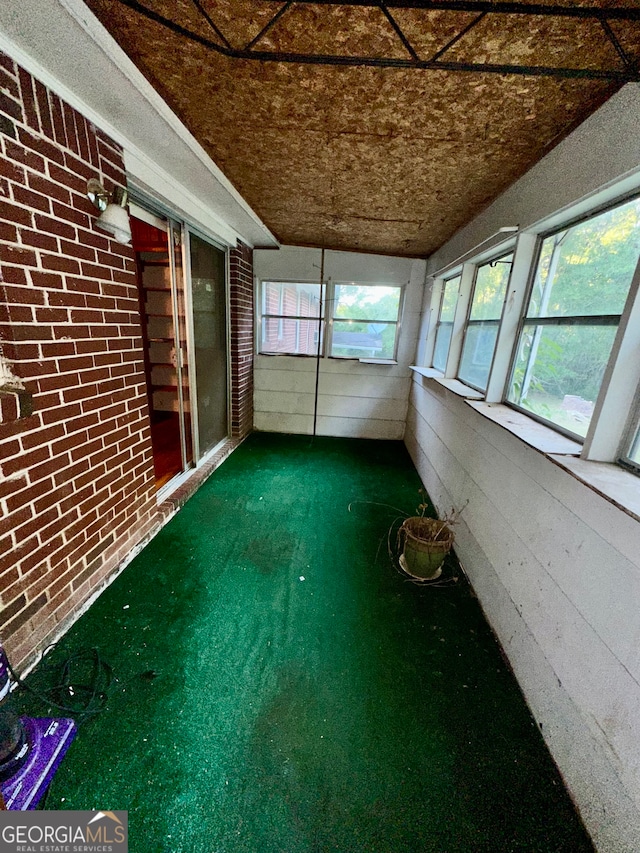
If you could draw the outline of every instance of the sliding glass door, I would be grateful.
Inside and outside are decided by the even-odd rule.
[[[194,406],[197,425],[197,445],[199,458],[228,436],[228,379],[226,253],[190,231],[189,238],[190,277],[193,324],[193,363],[195,375],[195,391]]]
[[[131,204],[132,241],[135,252],[156,487],[158,491],[167,488],[228,435],[228,382],[226,252],[197,235],[189,232],[181,222]]]

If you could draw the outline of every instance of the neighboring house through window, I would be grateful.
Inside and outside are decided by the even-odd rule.
[[[323,351],[325,319],[320,317],[322,296],[324,302],[333,308],[328,312],[330,321],[330,340],[327,344],[327,354],[335,358],[390,360],[395,359],[402,304],[403,287],[395,285],[344,283],[329,283],[321,289],[320,284],[263,280],[261,284],[260,303],[261,307],[259,351],[264,354],[317,355]]]

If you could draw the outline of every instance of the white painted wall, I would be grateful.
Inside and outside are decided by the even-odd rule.
[[[510,660],[527,699],[598,849],[607,853],[638,853],[640,838],[640,522],[564,468],[562,456],[544,455],[431,378],[413,375],[405,440],[425,485],[441,513],[467,504],[456,530],[456,550],[469,575],[483,607]],[[625,189],[640,185],[640,86],[627,86],[429,260],[429,270],[440,270],[505,225],[533,226],[574,202],[589,205],[612,194],[616,177],[624,181]],[[640,490],[640,481],[615,469],[636,491]]]
[[[406,285],[397,365],[364,364],[355,360],[321,358],[320,365],[317,432],[321,435],[387,439],[403,439],[411,377],[408,367],[415,351],[423,293],[426,262],[418,260],[345,252],[325,251],[325,280],[388,283]],[[312,434],[316,372],[316,359],[307,357],[271,356],[258,355],[255,362],[254,425],[257,430],[302,434]],[[254,269],[257,282],[261,279],[320,282],[321,250],[283,246],[279,251],[255,250]]]

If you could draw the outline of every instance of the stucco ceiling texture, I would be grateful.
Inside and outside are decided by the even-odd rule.
[[[431,254],[619,88],[620,81],[393,67],[342,66],[254,60],[226,56],[182,33],[173,31],[122,0],[87,0],[90,7],[281,243],[421,257]],[[140,4],[202,38],[243,50],[277,11],[284,10],[277,21],[255,45],[256,50],[410,60],[410,54],[382,8],[275,2],[271,0],[139,0]],[[445,53],[449,62],[541,65],[600,69],[623,67],[619,52],[598,21],[488,14]],[[478,16],[474,11],[413,9],[390,10],[416,56],[428,60]],[[640,54],[639,22],[615,21],[610,24],[620,49],[632,57]],[[564,0],[566,6],[616,7],[605,0]],[[639,0],[623,5],[639,8]]]

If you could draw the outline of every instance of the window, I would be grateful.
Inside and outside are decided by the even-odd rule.
[[[362,285],[361,284],[335,284],[333,292],[333,323],[330,356],[340,358],[359,358],[393,360],[396,354],[397,336],[401,303],[402,288],[398,286],[372,285]]]
[[[636,199],[545,237],[541,242],[534,278],[517,344],[507,396],[507,401],[564,431],[579,438],[586,435],[640,251],[640,200]]]
[[[261,327],[260,352],[268,354],[317,355],[321,336],[319,332],[320,321],[320,284],[306,283],[263,281],[261,291]]]
[[[295,282],[262,281],[260,295],[261,314],[259,352],[264,354],[319,355],[324,350],[324,309],[320,320],[322,296],[326,304],[334,306],[330,312],[331,334],[327,342],[328,355],[335,358],[395,360],[402,302],[403,287],[396,285],[368,285],[352,283],[338,284],[329,282],[321,291],[320,284]]]
[[[451,342],[453,323],[461,279],[461,274],[443,282],[442,292],[436,328],[433,362],[433,367],[444,372]]]
[[[640,388],[636,389],[635,399],[628,425],[623,435],[618,460],[623,466],[632,468],[636,473],[640,473]]]
[[[481,391],[486,391],[497,339],[499,325],[508,284],[513,257],[511,253],[478,267],[474,287],[464,338],[458,376],[460,380]]]
[[[640,426],[636,431],[634,438],[632,442],[627,459],[629,462],[633,463],[637,466],[640,466]]]

